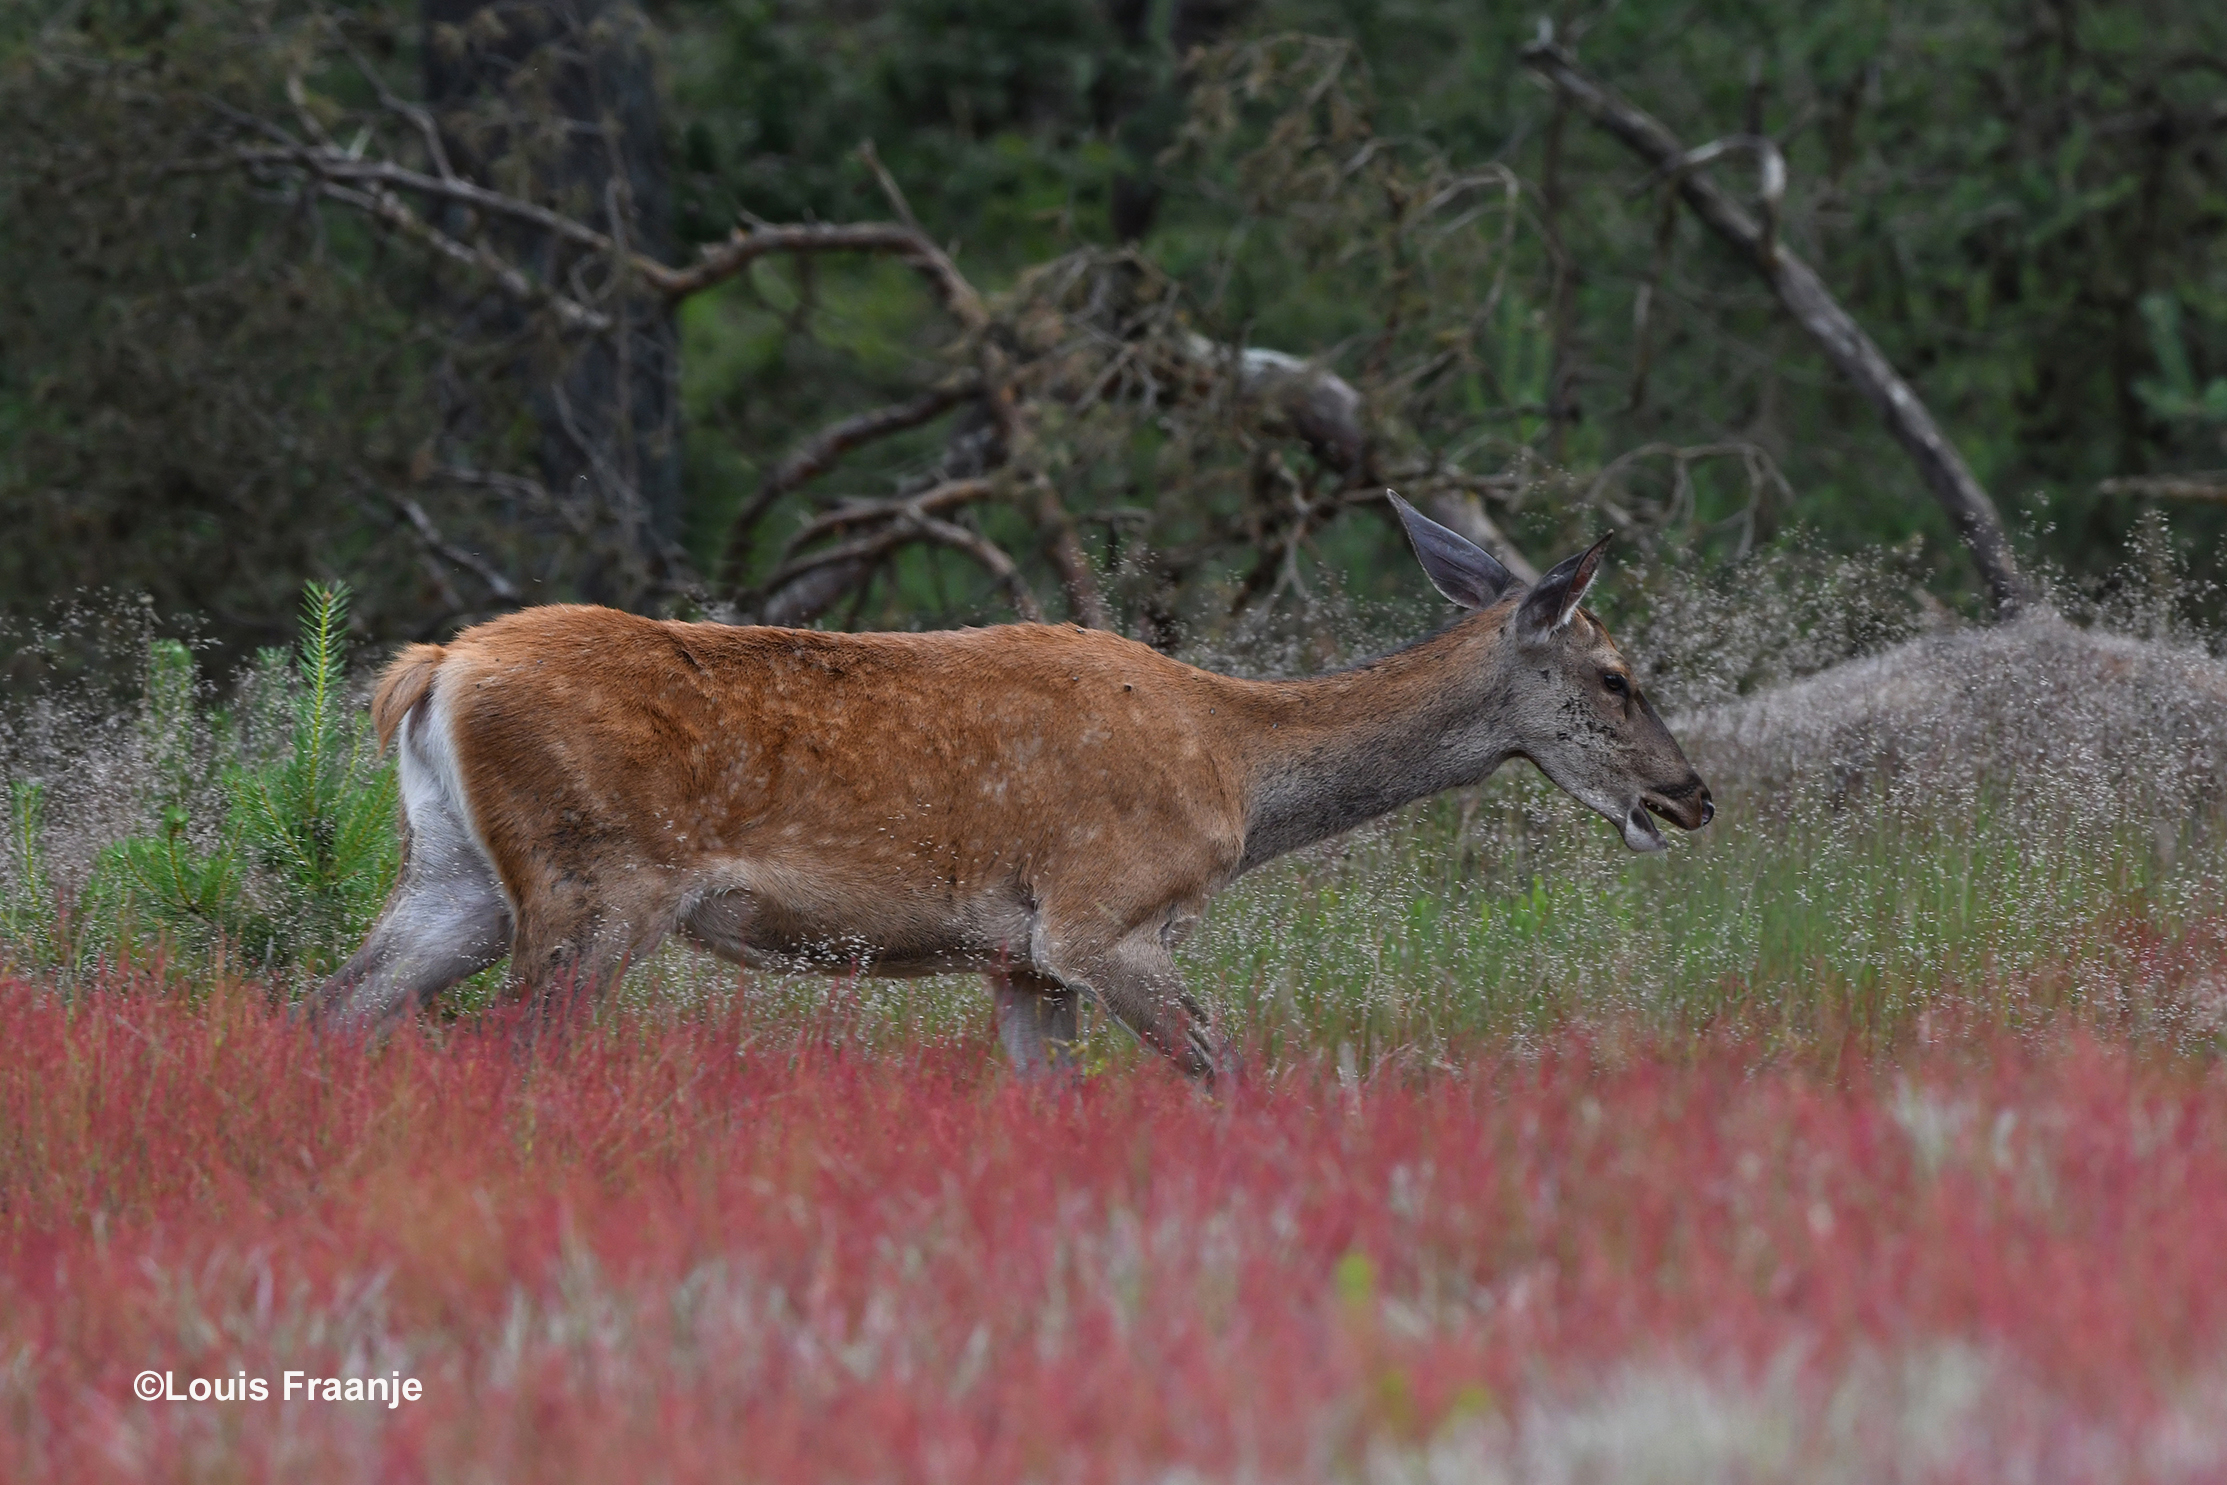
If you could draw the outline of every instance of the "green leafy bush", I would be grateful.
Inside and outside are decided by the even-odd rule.
[[[142,829],[102,848],[75,903],[64,903],[44,859],[44,786],[32,781],[11,782],[8,892],[0,903],[0,928],[10,958],[42,969],[162,947],[203,957],[220,953],[266,971],[320,973],[337,965],[368,926],[399,868],[394,768],[381,761],[367,721],[349,703],[346,679],[347,588],[312,584],[305,591],[296,650],[265,650],[243,687],[238,708],[203,707],[192,652],[175,640],[155,639],[147,648],[135,788]]]

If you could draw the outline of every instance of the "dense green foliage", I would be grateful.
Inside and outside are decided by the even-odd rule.
[[[857,145],[869,137],[927,231],[994,295],[1055,254],[1134,239],[1189,324],[1215,337],[1319,357],[1362,388],[1385,435],[1501,479],[1492,515],[1536,558],[1625,515],[1642,543],[1686,564],[1801,526],[1842,550],[1923,536],[1937,593],[1970,592],[1962,557],[1908,462],[1758,283],[1607,139],[1558,107],[1519,62],[1532,12],[1424,3],[865,0],[833,6],[669,0],[646,8],[661,68],[672,238],[683,247],[721,236],[736,218],[858,220],[891,212]],[[499,606],[403,519],[404,499],[517,577],[528,602],[596,587],[585,539],[498,489],[430,482],[436,462],[530,470],[546,416],[502,388],[550,349],[354,212],[272,199],[210,152],[211,106],[287,121],[371,99],[347,49],[402,95],[419,92],[429,34],[411,8],[272,0],[89,0],[18,7],[0,38],[0,518],[22,535],[0,558],[0,604],[23,614],[80,585],[148,589],[166,613],[205,615],[234,658],[283,635],[285,599],[306,577],[350,577],[371,632],[420,633]],[[1746,130],[1770,134],[1790,163],[1784,231],[1926,397],[2034,556],[2081,579],[2105,572],[2143,511],[2140,497],[2096,489],[2105,478],[2219,467],[2227,420],[2227,21],[2216,7],[2151,0],[2072,8],[2027,0],[1841,0],[1795,8],[1647,1],[1557,17],[1589,67],[1693,143]],[[938,370],[950,330],[915,278],[887,259],[776,260],[681,306],[684,540],[700,571],[714,570],[728,520],[785,449],[834,418],[905,395]],[[1119,580],[1125,512],[1171,502],[1224,520],[1257,449],[1182,450],[1146,416],[1112,429],[1050,429],[1090,555]],[[998,587],[948,554],[914,550],[852,622],[941,622],[1002,612]],[[1413,589],[1382,518],[1353,509],[1291,543],[1291,572],[1379,594]],[[934,426],[868,448],[784,511],[885,491],[944,444]],[[2217,508],[2179,503],[2171,515],[2203,578],[2216,577]],[[1226,614],[1244,567],[1182,567],[1198,615]],[[1153,539],[1180,545],[1184,532],[1161,508]],[[1716,170],[1745,194],[1746,164]],[[1665,449],[1733,449],[1695,462]]]

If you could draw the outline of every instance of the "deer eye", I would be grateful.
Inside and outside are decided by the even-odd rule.
[[[1603,686],[1612,694],[1621,697],[1629,697],[1630,687],[1628,679],[1620,673],[1606,673],[1603,678]]]

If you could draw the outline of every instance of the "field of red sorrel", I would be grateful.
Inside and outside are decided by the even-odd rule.
[[[736,1013],[627,1012],[605,1026],[529,1040],[499,1018],[402,1034],[377,1054],[315,1039],[236,985],[193,1000],[117,984],[71,996],[0,980],[0,1479],[1150,1481],[2227,1478],[2227,1075],[2209,1062],[2139,1054],[2072,1030],[2020,1041],[1980,1034],[1885,1061],[1580,1039],[1456,1071],[1360,1080],[1304,1058],[1209,1100],[1152,1066],[1107,1073],[1056,1096],[1017,1087],[986,1044],[871,1057]],[[287,1372],[419,1383],[400,1405],[282,1397]],[[266,1401],[140,1401],[143,1369],[177,1392],[263,1381]]]

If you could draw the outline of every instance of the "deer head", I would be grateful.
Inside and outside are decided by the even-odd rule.
[[[1500,639],[1484,662],[1501,670],[1492,693],[1506,699],[1498,730],[1558,786],[1614,823],[1632,851],[1660,851],[1666,844],[1651,813],[1692,831],[1707,823],[1715,813],[1709,791],[1646,696],[1604,625],[1581,605],[1600,569],[1608,538],[1559,564],[1526,591],[1501,563],[1480,547],[1390,495],[1426,573],[1441,593],[1458,605],[1498,619]]]

